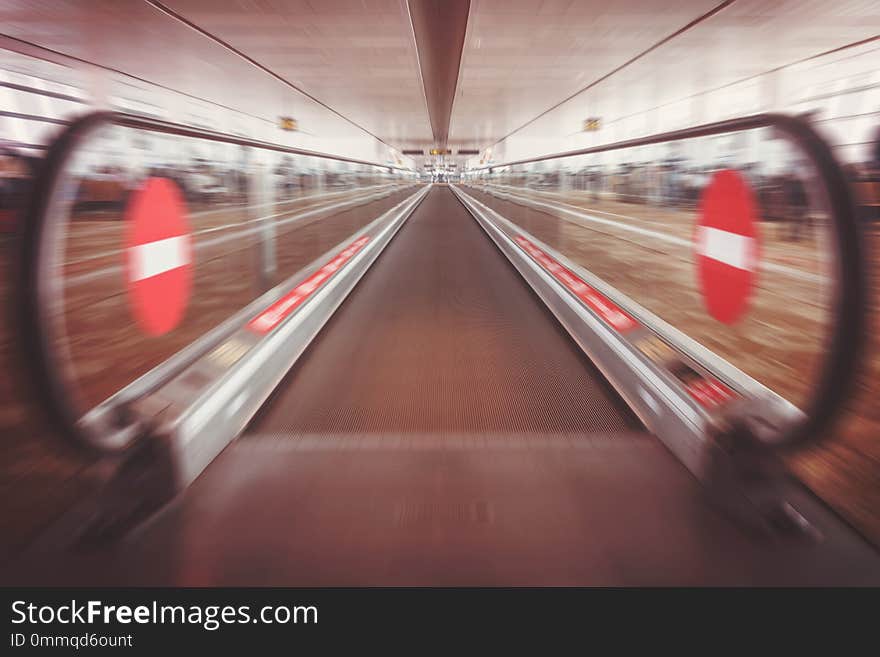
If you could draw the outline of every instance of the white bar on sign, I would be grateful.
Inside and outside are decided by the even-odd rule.
[[[131,247],[129,253],[131,265],[130,270],[130,280],[135,281],[152,277],[182,266],[189,264],[190,260],[188,245],[189,237],[184,235],[172,237]]]
[[[697,230],[697,252],[704,256],[718,261],[739,269],[751,271],[755,270],[757,264],[754,249],[754,239],[743,235],[705,226],[699,226]]]

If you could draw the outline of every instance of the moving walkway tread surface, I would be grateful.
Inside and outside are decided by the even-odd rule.
[[[615,432],[639,427],[635,418],[448,188],[435,186],[296,364],[253,426],[260,433],[466,432]]]

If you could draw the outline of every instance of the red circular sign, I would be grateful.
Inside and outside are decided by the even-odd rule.
[[[759,240],[756,205],[751,188],[744,178],[736,171],[728,169],[716,172],[702,195],[698,221],[693,235],[699,286],[708,312],[719,321],[730,324],[740,319],[746,311],[756,282],[759,259]]]
[[[132,196],[125,211],[125,265],[129,305],[138,324],[145,333],[156,336],[165,334],[177,326],[183,317],[189,300],[192,283],[193,253],[191,236],[186,217],[185,202],[177,185],[168,178],[149,178]]]

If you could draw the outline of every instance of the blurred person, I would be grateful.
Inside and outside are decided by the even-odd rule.
[[[785,217],[789,225],[789,238],[793,241],[800,241],[809,221],[809,203],[805,187],[800,177],[793,173],[789,173],[784,176],[782,183],[785,205]]]
[[[697,194],[698,177],[696,171],[692,168],[688,168],[683,171],[680,177],[680,193],[679,198],[682,208],[690,205],[695,201]]]
[[[602,182],[602,173],[597,169],[590,170],[589,178],[589,182],[591,193],[591,197],[594,202],[598,202],[599,199],[600,189]]]
[[[875,221],[880,219],[880,125],[875,130],[873,137],[870,143],[868,157],[861,167],[850,167],[848,177],[852,185],[859,208],[860,216],[866,221]]]
[[[0,146],[0,232],[11,232],[15,230],[25,202],[36,164],[35,160],[18,152],[13,149]]]
[[[871,170],[871,179],[880,181],[880,125],[878,125],[874,133],[874,136],[871,147],[871,155],[869,163],[869,166]]]

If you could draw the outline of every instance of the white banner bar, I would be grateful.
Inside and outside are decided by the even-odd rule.
[[[129,249],[131,261],[130,274],[130,280],[135,281],[149,278],[190,263],[190,255],[188,246],[189,236],[183,235],[168,238],[136,246]]]
[[[757,268],[755,242],[753,238],[739,234],[700,225],[697,229],[697,253],[739,269],[753,271]]]

